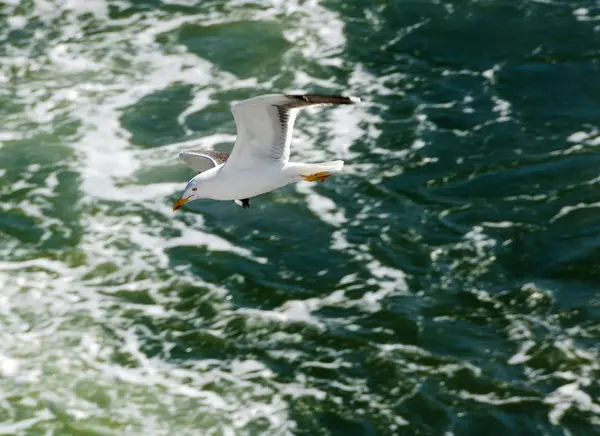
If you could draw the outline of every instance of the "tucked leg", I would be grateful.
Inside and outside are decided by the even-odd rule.
[[[327,172],[317,172],[319,173],[315,173],[307,175],[302,174],[302,178],[303,177],[305,181],[312,182],[319,181],[324,182],[330,175],[331,177],[331,173]]]

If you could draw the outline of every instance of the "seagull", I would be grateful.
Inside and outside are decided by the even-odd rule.
[[[192,200],[205,199],[232,201],[246,209],[250,208],[250,198],[269,192],[294,182],[305,181],[309,182],[324,181],[333,173],[338,172],[343,168],[344,162],[339,160],[322,163],[311,163],[289,162],[290,146],[294,123],[298,112],[304,108],[327,105],[350,105],[360,102],[360,98],[335,95],[311,94],[267,94],[244,100],[232,106],[232,110],[237,129],[237,137],[231,153],[209,150],[187,150],[180,153],[178,157],[198,174],[188,182],[183,193],[173,206],[174,212]]]

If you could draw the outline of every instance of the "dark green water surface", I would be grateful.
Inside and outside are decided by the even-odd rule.
[[[228,0],[6,0],[0,3],[0,435],[566,435],[600,435],[600,5],[595,1],[471,0],[430,1]],[[312,109],[299,116],[292,147],[292,160],[314,162],[344,158],[347,170],[321,184],[300,183],[254,198],[249,212],[229,202],[196,201],[174,215],[170,208],[193,173],[176,158],[179,151],[192,147],[230,150],[236,130],[229,108],[233,102],[265,93],[297,91],[356,94],[365,101],[356,107]]]

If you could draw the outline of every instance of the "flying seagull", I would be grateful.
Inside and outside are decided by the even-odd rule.
[[[295,95],[269,94],[247,99],[236,104],[231,108],[237,128],[237,137],[231,154],[224,152],[196,150],[183,151],[179,155],[180,159],[195,170],[198,174],[188,182],[182,195],[173,206],[174,212],[187,203],[199,199],[232,200],[245,208],[249,208],[249,199],[259,195],[282,187],[293,182],[306,181],[310,182],[323,181],[333,173],[341,170],[344,164],[342,160],[314,164],[294,162],[289,162],[290,146],[295,119],[300,110],[309,107],[328,105],[348,105],[360,102],[360,98],[331,95],[311,94]]]

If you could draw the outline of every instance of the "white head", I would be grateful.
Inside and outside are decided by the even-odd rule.
[[[173,211],[177,210],[187,203],[204,197],[201,193],[200,184],[201,186],[201,180],[197,177],[195,177],[189,181],[181,197],[177,200],[173,206]]]

